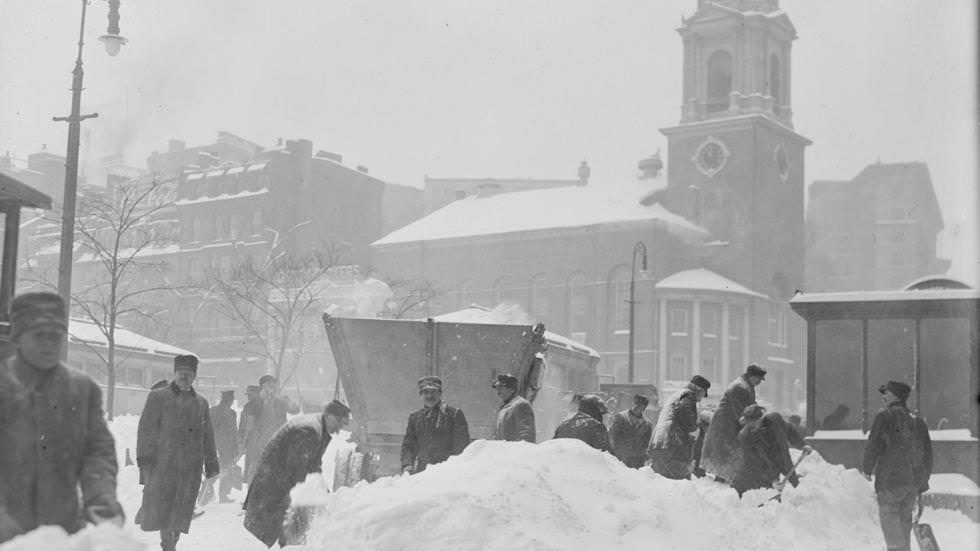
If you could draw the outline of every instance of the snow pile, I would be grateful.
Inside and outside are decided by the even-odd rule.
[[[0,546],[1,551],[144,551],[147,547],[128,529],[122,529],[110,524],[103,524],[96,527],[90,527],[70,536],[60,526],[43,526],[24,535],[18,537]]]
[[[786,488],[782,502],[768,501],[774,490],[750,491],[741,501],[730,487],[707,480],[675,481],[662,478],[647,468],[632,471],[608,454],[600,453],[577,440],[563,439],[536,444],[476,440],[462,455],[417,475],[388,478],[350,488],[342,488],[332,495],[309,533],[309,549],[371,550],[410,547],[432,551],[625,549],[648,548],[653,541],[662,550],[710,549],[717,551],[752,549],[762,551],[847,549],[877,551],[881,545],[872,487],[858,472],[824,462],[816,453],[799,466],[804,478],[799,488]]]

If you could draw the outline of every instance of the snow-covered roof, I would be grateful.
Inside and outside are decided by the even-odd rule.
[[[881,302],[919,300],[952,300],[975,299],[980,298],[980,290],[974,289],[922,289],[918,290],[859,291],[816,293],[800,293],[790,299],[790,304],[801,304],[843,302]]]
[[[501,193],[484,197],[478,195],[455,201],[423,218],[393,232],[374,242],[374,246],[533,231],[583,227],[617,223],[657,222],[672,234],[687,242],[700,242],[709,236],[706,230],[682,217],[670,212],[660,204],[644,205],[638,201],[651,192],[649,186],[628,186],[608,187],[590,184],[586,186],[564,187]]]
[[[184,354],[193,354],[189,351],[166,343],[158,341],[126,329],[117,326],[115,333],[115,342],[117,346],[128,349],[153,354],[172,356]],[[87,344],[102,347],[107,346],[107,340],[98,327],[91,321],[72,318],[69,324],[69,333],[70,341],[82,344]]]
[[[656,289],[673,290],[712,291],[733,293],[763,298],[769,298],[765,295],[761,294],[714,272],[703,268],[699,268],[677,272],[665,278],[656,284]]]
[[[268,188],[260,188],[262,189],[252,191],[246,190],[231,194],[222,194],[215,196],[202,197],[195,199],[182,199],[175,202],[175,204],[180,206],[210,202],[223,200],[238,199],[263,195],[268,193]]]
[[[460,310],[433,317],[434,320],[439,322],[460,323],[491,324],[518,325],[531,325],[531,323],[510,319],[502,319],[496,314],[497,310],[491,310],[478,305],[471,306]],[[546,330],[544,335],[546,340],[580,352],[585,353],[596,358],[600,357],[598,352],[584,344],[564,336]]]

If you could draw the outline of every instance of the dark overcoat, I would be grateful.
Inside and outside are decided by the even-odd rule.
[[[750,422],[739,431],[738,440],[742,450],[732,481],[732,485],[740,495],[746,491],[752,489],[772,487],[773,483],[782,475],[789,475],[792,469],[792,462],[789,452],[786,423],[779,413],[773,412]]]
[[[115,504],[117,465],[114,441],[105,421],[100,388],[86,375],[61,365],[46,372],[37,371],[14,356],[0,363],[0,504],[0,543],[42,525],[57,525],[73,533],[84,525],[80,508],[79,491],[82,503],[87,505],[107,500]]]
[[[579,411],[569,419],[561,423],[556,429],[554,438],[575,438],[581,440],[590,446],[599,450],[609,452],[611,449],[607,430],[604,424],[593,416],[581,411]]]
[[[495,430],[495,439],[509,441],[525,441],[533,443],[536,441],[535,420],[533,407],[526,399],[516,393],[511,399],[499,406]]]
[[[738,438],[741,427],[739,419],[746,406],[756,403],[755,389],[743,374],[733,381],[725,391],[713,416],[706,435],[701,459],[702,469],[730,481],[738,464],[740,449]]]
[[[442,462],[451,456],[460,454],[470,442],[468,424],[462,411],[443,402],[433,407],[420,409],[410,414],[401,449],[401,468],[410,467],[413,473],[420,472],[430,465]]]
[[[927,426],[921,417],[912,414],[903,401],[896,401],[879,411],[874,418],[863,457],[863,471],[868,474],[875,474],[875,492],[892,491],[913,487],[920,493],[929,489],[928,481],[932,470],[933,459],[931,441]]]
[[[209,413],[213,431],[218,459],[222,470],[228,468],[237,460],[239,452],[237,429],[237,413],[228,405],[219,404],[212,407]]]
[[[611,447],[615,456],[628,466],[632,468],[639,468],[645,464],[647,456],[646,452],[652,435],[653,425],[644,417],[635,415],[629,410],[625,410],[614,415],[609,432]]]
[[[139,523],[144,531],[162,530],[188,532],[201,481],[202,467],[208,479],[219,474],[219,466],[207,401],[193,390],[181,391],[174,382],[167,386],[150,392],[139,421],[137,439],[137,463],[146,473]]]
[[[686,479],[690,476],[695,444],[694,432],[698,430],[698,415],[696,391],[688,387],[671,397],[662,411],[650,442],[651,465],[654,471],[663,476],[674,479]]]
[[[298,416],[289,421],[277,431],[264,449],[244,503],[245,514],[244,527],[257,538],[270,547],[278,541],[284,546],[283,527],[287,511],[290,505],[290,491],[311,473],[321,472],[322,457],[331,439],[324,423],[324,414]]]
[[[244,476],[247,483],[254,476],[265,442],[260,440],[259,435],[258,424],[261,407],[261,399],[252,399],[246,403],[242,410],[240,418],[239,433],[240,446],[245,454],[245,463]]]

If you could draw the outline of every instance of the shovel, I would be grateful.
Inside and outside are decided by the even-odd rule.
[[[912,526],[912,532],[918,544],[920,551],[940,551],[940,548],[933,532],[931,525],[919,522],[923,511],[923,506],[921,502],[921,495],[917,500],[918,510]]]
[[[778,489],[778,493],[770,498],[765,502],[759,505],[760,508],[770,501],[774,501],[781,502],[781,498],[782,492],[789,477],[795,472],[797,467],[813,450],[811,446],[805,446],[800,455],[794,463],[790,471],[777,482],[776,486]]]

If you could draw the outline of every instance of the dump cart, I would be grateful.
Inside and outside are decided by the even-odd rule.
[[[324,315],[323,319],[343,389],[352,411],[351,429],[363,452],[377,464],[372,468],[378,476],[400,473],[400,447],[410,413],[421,406],[416,384],[420,376],[436,375],[442,378],[444,401],[463,410],[468,421],[471,437],[476,439],[493,437],[498,400],[490,385],[497,374],[510,373],[519,379],[518,392],[535,404],[538,441],[550,437],[567,407],[567,397],[576,392],[591,392],[598,389],[597,364],[599,355],[583,345],[545,331],[544,326],[450,321],[341,318]]]

